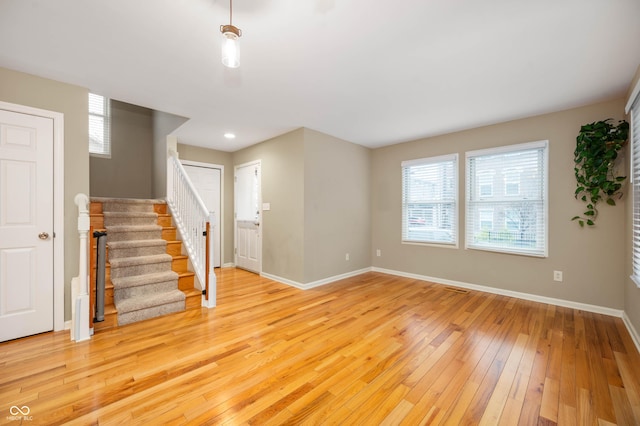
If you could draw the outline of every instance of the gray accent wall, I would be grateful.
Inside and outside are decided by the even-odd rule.
[[[569,219],[584,212],[584,204],[574,198],[575,184],[573,155],[577,135],[581,125],[606,118],[624,119],[624,99],[593,105],[400,144],[373,150],[371,171],[372,247],[372,264],[376,267],[443,279],[618,309],[624,308],[625,256],[625,216],[627,196],[617,202],[618,206],[612,207],[602,203],[596,227],[583,229]],[[464,249],[465,152],[468,151],[540,140],[549,140],[549,246],[547,259]],[[401,243],[401,161],[441,155],[459,153],[459,247],[454,249]],[[553,270],[563,271],[564,282],[553,282]],[[382,257],[375,256],[375,249],[381,249]],[[620,167],[626,167],[628,161],[622,158]]]
[[[153,137],[153,111],[146,108],[111,99],[111,158],[104,158],[90,155],[90,196],[97,197],[137,198],[144,199],[153,198],[152,189]]]
[[[65,321],[71,318],[70,300],[71,294],[70,287],[71,279],[78,274],[79,245],[77,227],[78,211],[73,199],[77,193],[89,194],[88,116],[88,89],[38,77],[0,67],[0,100],[11,103],[63,113],[64,117],[64,223],[65,228],[64,257]]]
[[[166,197],[167,161],[167,137],[188,120],[187,118],[160,111],[153,110],[153,157],[152,166],[153,170],[152,189],[152,197],[161,199]]]

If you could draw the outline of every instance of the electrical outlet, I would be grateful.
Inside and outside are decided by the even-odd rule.
[[[381,251],[382,250],[378,249],[376,251],[376,256],[379,257],[381,256]]]
[[[562,282],[563,280],[563,272],[561,271],[553,271],[553,277],[554,281]]]
[[[350,258],[349,253],[346,253],[345,258],[346,261],[349,261]]]

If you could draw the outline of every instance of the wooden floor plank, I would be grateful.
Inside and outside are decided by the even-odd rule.
[[[10,416],[10,406],[30,407],[30,424],[240,424],[263,425],[294,424],[407,424],[569,424],[640,424],[640,356],[622,321],[618,318],[475,291],[453,292],[440,285],[372,272],[306,291],[302,291],[241,270],[218,269],[218,306],[213,309],[196,309],[97,333],[89,342],[71,343],[67,332],[48,333],[0,344],[0,424],[17,424]]]

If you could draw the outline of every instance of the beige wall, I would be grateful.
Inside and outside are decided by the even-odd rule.
[[[183,117],[159,111],[153,110],[153,157],[152,166],[153,170],[152,189],[152,198],[166,198],[167,160],[167,136],[187,121],[189,120]]]
[[[96,197],[141,198],[145,199],[152,198],[153,129],[152,110],[111,99],[111,158],[104,158],[90,155],[90,195]]]
[[[77,193],[89,194],[88,118],[88,89],[50,80],[6,69],[0,67],[0,100],[7,102],[64,113],[64,212],[65,240],[64,249],[65,321],[71,318],[70,305],[70,286],[71,278],[77,275],[79,270],[78,264],[77,209],[73,200]]]
[[[300,283],[304,282],[304,137],[304,129],[299,129],[233,153],[233,161],[235,166],[261,159],[262,185],[262,202],[271,204],[271,210],[263,212],[262,229],[262,271],[273,275]]]
[[[370,200],[370,149],[309,129],[304,130],[304,284],[371,266],[370,249],[371,245]],[[349,253],[349,261],[345,260],[345,253]]]
[[[178,151],[180,160],[187,160],[219,165],[224,166],[224,175],[223,179],[224,183],[224,199],[222,200],[223,210],[223,241],[221,241],[223,253],[222,264],[229,264],[234,263],[233,243],[234,229],[234,201],[233,197],[234,185],[234,167],[231,153],[204,148],[181,144],[178,144]]]
[[[624,291],[624,309],[631,323],[637,332],[640,332],[640,288],[629,278],[633,272],[633,252],[632,247],[633,225],[633,214],[632,197],[629,197],[629,201],[627,205],[625,221],[625,244],[626,252]],[[640,83],[640,65],[630,86],[627,98],[627,102],[634,88]]]
[[[604,103],[401,144],[374,150],[372,156],[372,249],[382,249],[382,257],[372,257],[374,266],[422,275],[619,309],[624,307],[623,295],[625,242],[625,199],[620,200],[616,208],[603,204],[595,227],[583,230],[569,219],[583,211],[583,204],[573,198],[575,185],[573,154],[576,136],[582,124],[611,117],[617,119],[623,118],[623,99]],[[539,140],[549,140],[549,258],[537,258],[464,249],[464,160],[466,151]],[[459,248],[455,249],[401,244],[401,161],[440,155],[459,153]],[[564,283],[554,282],[552,278],[553,270],[564,271]]]
[[[234,263],[233,249],[234,225],[233,179],[235,166],[258,160],[262,161],[262,194],[264,203],[270,203],[272,209],[263,212],[263,266],[263,272],[303,284],[364,268],[370,267],[370,223],[369,202],[370,150],[366,148],[308,129],[300,129],[233,153],[229,153],[181,144],[177,146],[180,159],[225,165],[225,186],[224,263]],[[344,260],[347,252],[351,260]]]

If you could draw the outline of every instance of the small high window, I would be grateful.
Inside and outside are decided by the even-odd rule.
[[[89,92],[89,151],[91,155],[110,158],[111,154],[110,145],[110,104],[109,99]]]

